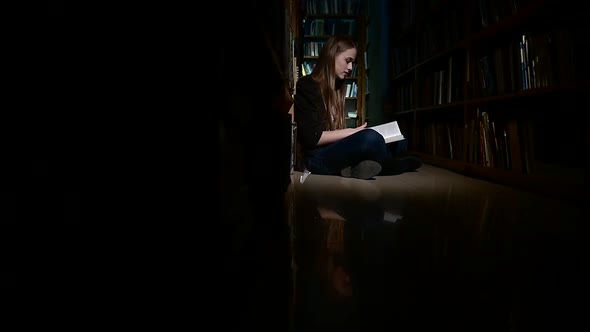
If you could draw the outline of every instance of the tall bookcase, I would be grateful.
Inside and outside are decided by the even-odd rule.
[[[560,196],[569,199],[587,199],[589,152],[589,72],[586,28],[587,13],[573,3],[556,0],[400,0],[390,5],[391,29],[391,108],[386,111],[389,118],[398,121],[409,142],[410,151],[428,163],[462,173],[509,185]]]
[[[346,123],[349,128],[362,124],[365,120],[365,95],[366,86],[365,63],[365,45],[366,41],[365,26],[365,0],[300,0],[301,20],[299,37],[298,64],[300,76],[308,75],[316,64],[317,58],[322,46],[330,36],[338,34],[347,35],[353,38],[358,44],[357,60],[354,64],[352,76],[345,79],[350,92],[346,98],[345,113]]]

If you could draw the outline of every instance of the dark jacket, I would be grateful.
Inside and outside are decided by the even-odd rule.
[[[302,150],[304,157],[311,155],[318,148],[317,144],[323,132],[327,127],[327,121],[325,105],[321,95],[319,85],[309,74],[298,79],[294,97],[294,118],[297,125],[297,140]]]

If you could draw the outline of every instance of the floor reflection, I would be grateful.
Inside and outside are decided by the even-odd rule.
[[[367,181],[334,177],[309,177],[304,183],[296,182],[294,200],[296,208],[293,222],[296,271],[295,294],[295,331],[376,331],[397,329],[403,331],[445,330],[462,331],[532,331],[549,327],[561,329],[576,324],[589,325],[583,319],[587,309],[588,248],[584,233],[589,228],[581,222],[586,219],[585,208],[559,204],[551,200],[506,188],[467,179],[457,175],[447,178],[425,172],[403,178]],[[416,189],[426,185],[433,189],[428,191]]]

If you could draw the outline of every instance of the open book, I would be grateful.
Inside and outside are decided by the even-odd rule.
[[[401,132],[399,127],[397,121],[390,122],[375,126],[369,128],[374,130],[380,133],[384,138],[386,143],[391,143],[397,141],[403,140],[405,138]]]

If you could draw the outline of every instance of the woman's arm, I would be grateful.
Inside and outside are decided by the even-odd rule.
[[[298,132],[297,136],[300,143],[306,148],[314,148],[317,146],[332,143],[344,138],[357,132],[366,128],[366,123],[356,128],[348,128],[340,130],[330,131],[326,131],[326,112],[325,105],[319,90],[319,85],[313,80],[311,76],[304,76],[298,80],[294,100],[294,114]]]
[[[342,139],[355,133],[366,128],[367,123],[365,123],[359,127],[353,128],[349,128],[331,131],[323,131],[317,145],[322,145],[332,143]]]

